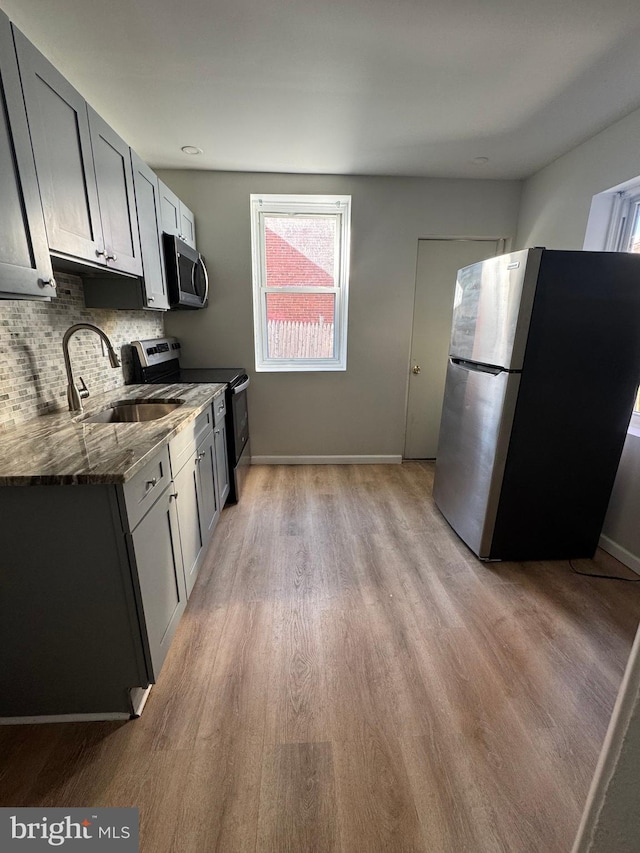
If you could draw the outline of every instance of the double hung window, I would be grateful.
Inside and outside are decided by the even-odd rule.
[[[256,371],[346,371],[350,222],[350,196],[286,195],[266,195],[252,194],[251,199],[251,227]]]

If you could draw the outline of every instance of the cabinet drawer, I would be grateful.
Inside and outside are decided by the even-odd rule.
[[[220,423],[220,421],[224,419],[226,412],[226,398],[224,392],[214,399],[213,404],[214,418],[214,422],[216,425]]]
[[[171,478],[168,451],[166,447],[156,455],[128,482],[124,484],[123,490],[128,520],[128,529],[132,530],[147,512],[169,483]]]
[[[169,451],[173,476],[177,474],[192,455],[200,441],[213,429],[213,411],[212,406],[208,406],[190,424],[171,440],[169,447]]]

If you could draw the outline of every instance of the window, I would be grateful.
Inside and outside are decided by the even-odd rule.
[[[636,253],[640,253],[640,187],[636,187],[631,191],[618,193],[613,205],[610,229],[607,248],[610,250]]]
[[[640,186],[636,185],[626,191],[617,193],[612,208],[612,212],[607,243],[607,250],[640,253]],[[640,428],[640,389],[635,400],[632,424]]]
[[[255,195],[251,196],[251,227],[256,371],[315,371],[346,370],[350,219],[351,198],[347,196],[289,195]]]

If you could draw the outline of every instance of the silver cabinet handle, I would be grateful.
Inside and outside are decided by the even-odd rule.
[[[117,256],[114,254],[107,254],[106,257],[107,260],[117,261]]]
[[[57,286],[55,279],[52,276],[51,278],[45,279],[40,280],[40,285],[43,287],[50,287],[55,290]]]
[[[196,457],[196,463],[200,462],[206,455],[206,452],[204,451],[200,452],[199,452]]]
[[[170,500],[175,499],[177,500],[178,496],[178,494],[177,492],[169,494],[169,498]]]
[[[96,256],[99,257],[104,257],[106,253],[105,252],[104,250],[98,250],[97,248],[96,252]]]
[[[220,429],[216,429],[215,432],[216,435],[220,435]]]
[[[148,491],[152,488],[157,484],[157,479],[158,478],[154,477],[147,481],[146,482],[146,491]]]
[[[155,297],[151,296],[148,296],[147,299],[148,302],[152,302],[155,301]]]

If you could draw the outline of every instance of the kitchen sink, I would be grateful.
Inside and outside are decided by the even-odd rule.
[[[108,408],[80,419],[84,423],[125,423],[150,421],[159,419],[167,415],[183,404],[184,400],[144,400],[138,401],[133,400],[129,401],[120,401],[113,404]]]

